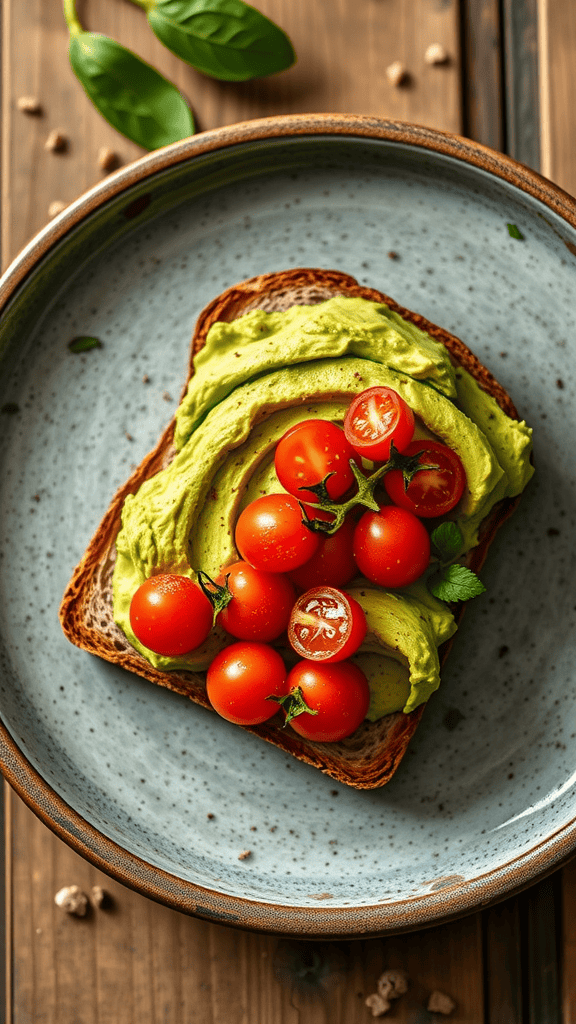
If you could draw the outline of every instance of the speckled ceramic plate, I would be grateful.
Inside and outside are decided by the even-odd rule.
[[[569,856],[576,844],[575,493],[574,451],[576,363],[576,207],[574,201],[529,171],[477,145],[431,131],[368,118],[313,115],[270,119],[210,132],[152,154],[115,174],[81,198],[37,236],[2,281],[3,320],[0,341],[0,561],[1,760],[8,779],[42,819],[75,849],[121,881],[178,909],[222,922],[277,932],[335,936],[376,933],[422,926],[469,910],[525,885]],[[489,592],[469,607],[443,676],[400,770],[386,788],[367,792],[349,790],[201,708],[70,646],[60,632],[56,610],[69,577],[117,487],[150,448],[173,413],[182,386],[192,325],[204,304],[227,286],[250,275],[294,266],[320,266],[346,271],[461,336],[503,383],[535,431],[536,474],[515,515],[500,532],[483,574]],[[78,334],[98,337],[103,347],[74,355],[67,345]],[[506,224],[516,224],[524,240],[511,237]]]

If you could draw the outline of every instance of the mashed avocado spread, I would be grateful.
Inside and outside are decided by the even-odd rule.
[[[263,493],[283,491],[274,471],[274,447],[289,427],[308,418],[322,418],[341,423],[353,397],[370,386],[386,385],[397,391],[413,409],[421,436],[435,436],[458,452],[466,471],[467,487],[455,512],[464,540],[462,555],[477,543],[479,526],[498,500],[519,494],[531,477],[531,431],[525,423],[510,419],[465,370],[453,368],[446,348],[382,304],[358,298],[337,297],[314,306],[295,306],[284,312],[253,311],[230,323],[216,323],[210,330],[204,347],[195,358],[195,372],[176,415],[175,456],[169,466],[147,481],[124,504],[113,583],[115,619],[133,646],[160,670],[204,671],[221,648],[234,641],[216,626],[203,646],[181,658],[154,655],[136,640],[129,623],[130,600],[139,585],[156,572],[175,572],[191,575],[200,568],[212,576],[239,558],[233,541],[236,519],[244,507]],[[422,579],[404,590],[386,591],[360,577],[345,588],[363,607],[369,624],[366,639],[354,660],[365,670],[371,687],[370,721],[396,710],[411,712],[440,685],[438,646],[455,633],[456,623],[448,606],[430,595]]]

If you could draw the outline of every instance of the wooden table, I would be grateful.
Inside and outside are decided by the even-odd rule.
[[[453,1024],[576,1024],[576,861],[516,898],[448,925],[402,937],[346,943],[304,943],[237,931],[179,915],[120,886],[82,860],[40,823],[10,790],[5,791],[6,940],[6,1019],[17,1024],[356,1024],[373,1019],[363,1002],[384,967],[403,966],[411,977],[410,993],[396,1004],[391,1018],[412,1024],[434,1019],[423,1009],[427,995],[437,987],[457,1000]],[[288,30],[300,58],[296,67],[276,78],[232,86],[204,78],[165,51],[147,27],[142,11],[125,0],[85,0],[78,8],[86,27],[107,33],[132,48],[177,83],[191,101],[200,130],[266,114],[313,111],[362,112],[394,117],[464,134],[510,153],[576,194],[576,107],[573,97],[576,56],[576,5],[573,0],[460,0],[375,0],[255,0],[258,7]],[[100,146],[110,146],[125,163],[140,155],[138,148],[120,137],[94,112],[66,63],[67,35],[58,0],[3,0],[2,252],[4,266],[46,221],[51,201],[69,202],[101,177],[96,161]],[[53,896],[60,887],[73,882],[86,890],[99,883],[113,896],[114,908],[83,921],[68,917],[54,906]],[[389,85],[384,69],[395,60],[404,61],[411,78],[402,89]],[[63,155],[44,151],[44,141],[52,128],[61,128],[71,139]],[[444,67],[429,67],[423,53],[432,42],[443,43],[451,58]],[[28,116],[16,110],[17,97],[35,94],[43,106],[42,116]]]

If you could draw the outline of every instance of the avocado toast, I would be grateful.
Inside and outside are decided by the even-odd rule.
[[[194,410],[185,401],[153,451],[142,462],[116,496],[76,570],[62,602],[61,623],[68,638],[78,646],[209,707],[202,670],[225,642],[216,630],[202,656],[179,665],[143,655],[125,623],[120,575],[129,582],[134,560],[121,520],[123,507],[136,504],[132,497],[145,484],[150,489],[157,474],[173,464],[177,468],[187,438],[212,413],[211,398]],[[464,344],[449,333],[400,306],[377,290],[361,287],[352,277],[333,271],[300,269],[256,277],[227,290],[200,313],[192,341],[188,380],[194,375],[194,357],[205,349],[208,333],[214,324],[228,325],[257,310],[273,314],[318,305],[337,298],[364,300],[377,318],[380,308],[393,323],[386,328],[393,333],[401,318],[407,333],[397,343],[410,365],[398,378],[403,386],[423,389],[416,379],[423,372],[406,349],[411,330],[431,352],[440,343],[443,359],[435,367],[433,355],[423,357],[437,377],[422,392],[434,398],[453,387],[453,367],[468,380],[470,376],[483,394],[492,398],[509,422],[519,419],[509,396]],[[382,786],[394,773],[419,722],[426,703],[420,701],[409,714],[399,710],[362,724],[349,739],[326,745],[302,740],[277,717],[266,724],[246,728],[334,778],[360,789]],[[494,532],[514,508],[528,475],[529,432],[517,431],[524,467],[522,481],[508,487],[490,483],[494,500],[473,530],[473,544],[466,553],[466,564],[475,571],[481,567]],[[240,380],[215,380],[210,386],[229,402],[239,386],[250,386],[254,379],[266,380],[266,371],[279,368],[267,362],[266,345],[273,346],[273,330],[269,338],[260,316],[246,319],[252,332],[249,353],[259,352],[258,367],[250,358]],[[320,345],[331,338],[329,317],[323,318],[323,307],[305,342],[311,346],[307,361],[320,354],[321,362],[307,363],[319,382],[322,366],[342,354],[348,370],[359,379],[367,362],[357,362],[358,351],[336,352],[328,358]],[[278,373],[273,376],[271,397],[254,412],[254,425],[289,404],[282,396]],[[240,366],[242,349],[235,351],[234,328],[218,327],[208,342],[217,353],[219,344]],[[304,402],[330,403],[335,395],[316,383],[309,394],[303,393],[295,404],[305,418]],[[202,544],[189,564],[200,569],[210,554]],[[154,544],[147,554],[139,537],[142,564],[158,555]],[[228,565],[225,531],[217,560]],[[214,487],[198,501],[203,509],[209,506]],[[205,370],[201,356],[196,368],[198,384]],[[444,661],[450,640],[441,643],[439,660]],[[187,535],[182,543],[188,556],[190,544]],[[229,442],[226,452],[234,451],[238,441]],[[444,628],[443,636],[449,637],[454,628]],[[168,515],[169,532],[176,519]],[[207,531],[199,529],[200,541]],[[463,606],[454,612],[459,618]]]

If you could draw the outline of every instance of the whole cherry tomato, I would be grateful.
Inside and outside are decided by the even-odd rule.
[[[222,717],[233,723],[241,725],[256,725],[268,720],[278,711],[278,704],[266,698],[273,696],[281,697],[286,692],[286,669],[280,655],[271,647],[266,644],[251,642],[239,642],[226,648],[215,657],[207,672],[207,695],[214,710]]]
[[[240,515],[236,526],[235,541],[242,558],[256,568],[271,572],[287,572],[303,564],[316,552],[320,537],[305,526],[302,520],[302,511],[297,499],[293,495],[277,493],[262,496],[249,504]]]
[[[379,512],[369,511],[364,514],[356,527],[354,539],[354,555],[361,573],[373,582],[388,588],[406,587],[420,577],[428,566],[430,558],[430,541],[428,533],[420,520],[411,512],[391,505],[382,507]]]
[[[284,709],[289,715],[291,707],[301,706],[302,699],[309,710],[304,710],[289,720],[290,727],[300,736],[318,742],[336,742],[352,734],[364,720],[370,703],[370,692],[365,674],[353,662],[345,661],[334,664],[320,664],[302,660],[290,671],[284,689],[291,697],[283,702]]]
[[[139,641],[150,650],[165,657],[183,655],[200,646],[206,639],[212,627],[213,613],[211,603],[194,581],[185,576],[174,574],[159,574],[148,579],[137,589],[132,599],[129,613],[132,630]]]
[[[233,598],[219,614],[218,621],[227,632],[239,639],[266,642],[276,639],[287,627],[291,612],[295,599],[295,589],[287,577],[278,573],[271,573],[256,569],[248,563],[241,561],[225,568],[216,581],[221,585],[226,583]]]
[[[318,496],[312,491],[305,489],[307,485],[314,485],[323,481],[328,474],[332,474],[326,483],[328,494],[333,499],[339,499],[354,483],[354,476],[350,466],[350,460],[358,461],[358,457],[341,428],[330,420],[310,419],[302,422],[289,430],[278,443],[275,454],[275,467],[279,481],[286,490],[304,502],[318,502]]]
[[[291,613],[288,629],[288,640],[295,651],[304,658],[325,663],[342,661],[351,656],[363,642],[367,628],[364,611],[355,599],[338,589],[324,586],[309,590],[298,598]]]
[[[358,572],[353,553],[353,542],[355,522],[349,517],[333,535],[319,533],[319,548],[305,564],[289,573],[289,577],[296,586],[306,589],[323,585],[338,587],[343,586],[351,580]],[[307,506],[307,513],[318,516],[317,512]],[[328,515],[321,517],[328,519],[334,518]]]
[[[384,486],[390,498],[396,505],[409,510],[418,516],[426,518],[442,516],[454,508],[462,496],[466,482],[465,470],[459,457],[455,451],[442,443],[432,440],[414,440],[404,450],[403,454],[410,456],[422,452],[419,462],[429,465],[436,465],[436,469],[419,470],[405,489],[402,471],[393,469],[384,478]]]
[[[389,457],[392,440],[398,451],[402,452],[413,436],[414,430],[414,416],[412,410],[396,391],[386,386],[375,386],[360,393],[353,401],[345,417],[344,430],[347,439],[358,454],[373,461],[386,461]]]

